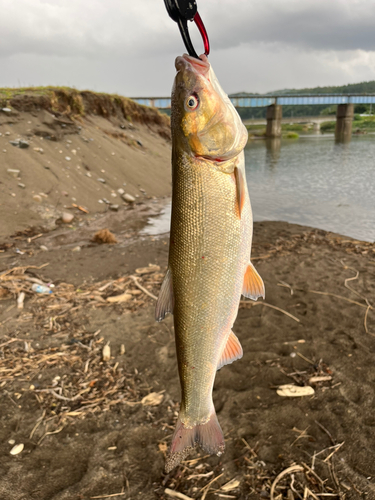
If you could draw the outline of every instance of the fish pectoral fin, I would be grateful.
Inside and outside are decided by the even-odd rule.
[[[155,317],[156,321],[162,321],[165,317],[167,313],[173,313],[174,305],[174,298],[173,287],[172,274],[169,267],[162,283],[158,299],[156,305],[155,313]]]
[[[238,339],[235,334],[231,331],[229,335],[228,339],[223,351],[216,370],[221,369],[225,365],[229,364],[238,359],[242,358],[243,354],[243,350],[241,345]]]
[[[246,192],[245,187],[245,183],[244,178],[241,171],[238,167],[234,167],[234,175],[236,186],[236,195],[239,214],[240,219],[242,211],[245,201]]]
[[[242,294],[246,297],[251,299],[256,300],[260,297],[265,298],[265,289],[264,284],[262,279],[250,261],[245,272],[243,287]]]

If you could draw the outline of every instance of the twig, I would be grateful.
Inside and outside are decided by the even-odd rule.
[[[163,491],[167,494],[172,497],[178,498],[182,500],[193,500],[192,498],[185,495],[179,492],[177,492],[168,488],[167,488]]]
[[[126,494],[126,492],[122,492],[124,491],[114,494],[106,495],[95,496],[89,497],[92,499],[97,499],[108,498],[118,496],[122,496]]]
[[[286,311],[282,309],[272,305],[268,303],[263,301],[259,302],[255,302],[253,303],[249,301],[245,300],[241,300],[240,303],[250,305],[251,307],[259,305],[263,305],[267,307],[269,307],[278,311],[286,315],[297,322],[300,323],[300,320],[291,314]]]
[[[329,431],[321,424],[316,420],[315,419],[315,423],[327,434],[330,439],[333,446],[337,445],[336,444],[334,439]]]
[[[57,434],[58,433],[62,431],[64,427],[64,425],[58,429],[54,431],[49,431],[44,434],[40,439],[37,444],[40,445],[41,443],[47,435]]]
[[[32,439],[33,436],[39,426],[43,420],[46,414],[46,410],[44,410],[42,415],[37,421],[35,425],[30,434],[29,439]]]
[[[130,276],[130,277],[134,282],[137,287],[147,295],[151,297],[152,299],[157,300],[157,297],[154,295],[141,285],[139,283],[136,277],[134,276]]]
[[[298,465],[294,465],[282,471],[278,476],[277,476],[272,484],[270,492],[270,500],[275,500],[275,496],[274,496],[277,483],[285,476],[292,473],[297,472],[303,472],[304,470],[303,466]]]
[[[315,363],[307,358],[305,356],[298,352],[295,353],[299,356],[299,357],[303,359],[310,364],[314,366],[315,366],[316,363]]]
[[[203,487],[200,491],[203,491],[203,496],[202,494],[201,500],[205,500],[206,496],[211,485],[212,484],[216,481],[225,474],[223,473],[218,476],[210,481],[207,485]]]
[[[290,290],[291,295],[293,295],[294,294],[293,289],[289,284],[283,281],[280,281],[277,285],[277,286],[289,288]]]
[[[341,299],[350,303],[358,305],[358,306],[366,308],[367,307],[373,308],[370,304],[370,306],[362,304],[356,301],[354,301],[343,296],[342,296],[327,292],[323,292],[314,290],[306,290],[306,292],[314,293],[316,294],[330,296]]]
[[[81,397],[81,395],[77,395],[72,398],[68,398],[64,396],[62,396],[58,394],[52,389],[41,389],[37,390],[36,388],[35,392],[44,392],[48,393],[61,400],[70,402],[75,401]]]

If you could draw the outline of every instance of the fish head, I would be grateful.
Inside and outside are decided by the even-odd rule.
[[[172,132],[174,140],[183,150],[196,156],[216,161],[225,161],[237,156],[244,148],[248,139],[248,133],[231,101],[222,89],[207,58],[204,54],[199,59],[186,55],[176,58],[175,66],[177,71],[172,92],[172,107],[171,118]]]

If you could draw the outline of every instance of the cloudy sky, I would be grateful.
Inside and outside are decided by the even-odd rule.
[[[185,51],[177,26],[168,16],[162,0],[0,0],[0,87],[8,86],[67,85],[83,89],[118,93],[129,96],[169,96],[174,74],[174,58]],[[297,88],[345,84],[375,79],[375,0],[197,0],[199,11],[209,34],[211,45],[210,60],[223,87],[228,93],[241,91],[264,92],[285,88]],[[201,52],[202,44],[196,28],[192,22],[190,29],[197,52]]]

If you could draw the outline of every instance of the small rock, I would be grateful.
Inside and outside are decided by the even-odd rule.
[[[22,452],[24,448],[24,444],[22,443],[17,445],[16,445],[11,449],[10,454],[12,455],[16,455]]]
[[[134,203],[135,201],[135,197],[134,197],[128,193],[124,193],[126,194],[122,195],[122,198],[125,202],[130,203]]]
[[[2,150],[4,154],[5,153],[8,151],[5,149]]]
[[[61,219],[63,223],[68,224],[72,222],[74,218],[74,215],[70,213],[64,212],[62,215]]]
[[[110,361],[111,355],[111,350],[109,345],[108,344],[104,346],[102,352],[102,357],[103,361]]]
[[[143,147],[143,145],[141,141],[140,140],[136,140],[137,144],[142,147]]]
[[[110,201],[105,198],[103,198],[104,203],[108,204],[109,206],[110,202]]]
[[[112,192],[111,195],[113,197],[117,197],[116,193]]]
[[[39,195],[34,195],[33,198],[33,200],[37,202],[38,203],[42,203],[42,197]]]
[[[71,158],[68,156],[66,156],[65,159],[67,161],[71,161]]]
[[[116,154],[113,152],[110,154],[113,156]]]
[[[110,206],[109,204],[109,209],[113,211],[116,211],[116,213],[119,209],[119,205],[115,204],[111,204]]]
[[[61,191],[62,196],[66,196],[67,197],[69,195],[68,192],[65,191]]]
[[[125,190],[121,188],[120,188],[117,190],[118,194],[122,195],[125,194]]]
[[[99,199],[98,202],[102,204],[104,203],[103,200]]]
[[[21,170],[15,169],[7,169],[7,172],[12,176],[16,178],[19,177],[20,171]]]
[[[97,181],[102,183],[106,183],[106,180],[102,178],[98,178]]]
[[[26,187],[25,184],[21,183],[18,183],[18,187],[19,187],[23,189],[27,188]]]
[[[13,111],[9,108],[5,107],[6,108],[2,108],[1,111],[3,111],[5,113],[9,114]]]
[[[75,252],[80,252],[81,251],[81,247],[79,246],[77,246],[73,248],[72,251]]]
[[[77,151],[74,149],[72,149],[71,152],[72,154],[76,155]]]
[[[48,249],[45,245],[41,245],[40,248],[40,250],[44,251],[48,251]]]
[[[15,440],[13,439],[9,439],[8,442],[8,444],[13,445],[15,444]]]
[[[4,133],[6,134],[4,135],[9,136],[10,134],[10,132],[8,131]]]
[[[29,143],[27,141],[19,139],[18,139],[14,141],[9,141],[10,144],[16,147],[18,147],[22,149],[25,149],[29,147]]]
[[[11,193],[12,198],[13,197],[16,197],[16,194],[15,193]]]
[[[36,147],[34,148],[33,149],[33,150],[40,153],[41,154],[45,153],[44,152],[43,148],[40,148]]]
[[[92,174],[89,172],[88,173],[87,171],[86,176],[90,178],[92,177]]]

